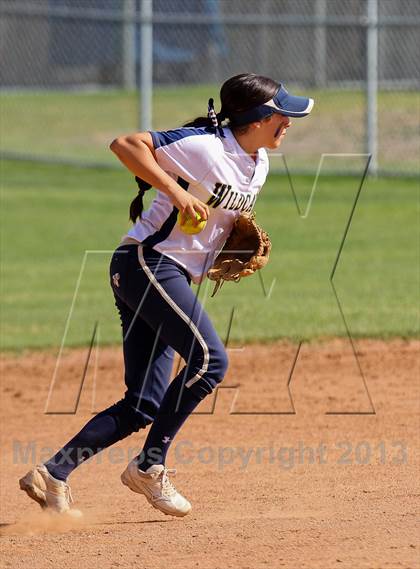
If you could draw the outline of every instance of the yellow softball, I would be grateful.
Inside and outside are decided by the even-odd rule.
[[[200,222],[195,226],[193,220],[188,214],[184,222],[185,223],[181,223],[181,212],[179,212],[177,217],[177,221],[180,228],[184,233],[192,235],[192,234],[196,234],[200,232],[206,227],[207,220],[201,218],[201,216],[196,212],[196,218]]]

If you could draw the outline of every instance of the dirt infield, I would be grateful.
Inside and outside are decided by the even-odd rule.
[[[420,342],[397,340],[391,342],[357,341],[356,346],[368,391],[365,387],[350,345],[344,339],[317,344],[303,345],[288,384],[297,346],[284,343],[248,346],[230,351],[230,369],[216,396],[204,401],[182,429],[170,451],[168,465],[177,468],[176,486],[192,501],[193,512],[184,519],[168,518],[150,507],[145,500],[121,485],[119,476],[130,456],[141,446],[145,432],[137,433],[78,468],[70,479],[76,506],[85,513],[80,521],[45,514],[18,489],[17,481],[33,463],[44,459],[72,436],[91,415],[95,366],[89,365],[76,415],[43,414],[56,359],[55,354],[46,352],[2,357],[2,367],[1,566],[12,568],[100,568],[184,569],[198,567],[206,569],[286,568],[295,569],[420,568],[418,535],[415,526],[418,504],[419,451],[416,442],[419,423],[419,362]],[[121,397],[123,390],[121,349],[102,348],[98,354],[94,406],[97,411]],[[74,403],[86,360],[87,350],[76,350],[64,355],[48,410],[68,410]]]

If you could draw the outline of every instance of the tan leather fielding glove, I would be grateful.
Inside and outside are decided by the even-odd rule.
[[[229,236],[223,248],[215,260],[212,267],[208,271],[207,275],[209,279],[216,281],[215,287],[212,296],[214,296],[225,280],[237,282],[243,277],[251,275],[257,270],[261,269],[268,263],[271,246],[271,242],[268,234],[255,222],[255,213],[251,214],[241,214],[236,220]]]

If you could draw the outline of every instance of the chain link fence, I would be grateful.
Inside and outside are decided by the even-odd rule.
[[[293,136],[289,136],[282,149],[293,171],[312,171],[317,168],[321,154],[362,154],[371,151],[380,173],[415,175],[419,174],[420,70],[420,2],[414,0],[204,0],[120,0],[0,0],[0,51],[3,63],[0,72],[1,117],[0,148],[3,156],[104,164],[115,163],[107,146],[116,135],[134,131],[146,125],[156,129],[172,128],[206,112],[207,100],[211,95],[217,100],[220,84],[231,75],[247,71],[270,76],[282,82],[291,90],[314,97],[316,105],[310,118],[293,124]],[[346,172],[354,162],[350,159],[335,165]]]

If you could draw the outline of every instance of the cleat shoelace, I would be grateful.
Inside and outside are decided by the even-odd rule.
[[[64,498],[68,504],[70,504],[74,502],[72,495],[71,490],[69,485],[63,482],[62,482],[51,489],[51,493],[55,495],[57,498],[64,497]]]
[[[66,484],[65,487],[65,493],[67,500],[69,504],[74,502],[71,491],[70,486]]]
[[[57,491],[58,496],[63,495],[69,504],[74,502],[69,484],[63,483],[58,489],[58,493]]]
[[[176,494],[177,492],[175,488],[169,479],[169,476],[176,476],[176,469],[169,469],[165,468],[160,475],[161,479],[162,495],[166,497],[170,497]]]

